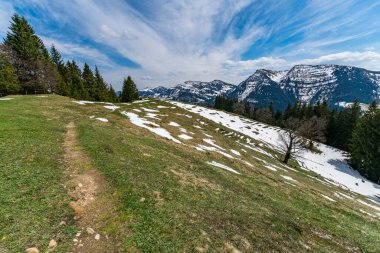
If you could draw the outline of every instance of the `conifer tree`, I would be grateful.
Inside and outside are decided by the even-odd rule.
[[[110,103],[111,102],[118,102],[119,100],[119,99],[112,85],[109,85],[108,94],[110,95],[108,95]]]
[[[14,14],[9,29],[4,40],[5,45],[10,48],[10,55],[12,55],[12,64],[15,68],[18,76],[22,93],[36,93],[55,92],[57,87],[57,83],[59,79],[58,73],[55,70],[50,59],[48,51],[39,37],[35,33],[33,29],[24,17]]]
[[[20,88],[19,85],[18,77],[14,68],[9,61],[6,54],[0,52],[0,97],[5,95],[12,94],[18,92]]]
[[[47,51],[42,41],[35,33],[33,29],[29,24],[25,18],[18,15],[19,14],[13,14],[11,24],[10,26],[5,39],[4,38],[4,43],[9,46],[17,53],[19,57],[25,60],[32,60],[45,59],[48,55]]]
[[[78,99],[82,99],[86,100],[90,99],[87,89],[85,89],[82,78],[82,74],[80,69],[76,63],[75,61],[70,62],[69,60],[67,63],[67,68],[68,70],[66,75],[66,79],[68,84],[70,88],[70,93],[73,98]]]
[[[109,96],[109,89],[107,84],[104,80],[100,73],[99,69],[96,66],[95,69],[95,95],[94,100],[97,101],[109,101],[110,97]]]
[[[124,79],[122,91],[121,97],[121,101],[124,102],[131,102],[137,99],[138,99],[138,91],[136,86],[134,82],[130,76],[128,76],[127,79]]]
[[[87,63],[85,63],[84,66],[82,74],[83,84],[89,96],[90,101],[91,100],[97,100],[98,93],[97,86],[96,84],[94,75],[92,71]]]
[[[352,136],[352,142],[350,146],[351,160],[351,164],[363,174],[370,179],[376,182],[380,182],[380,114],[380,110],[376,103],[372,103],[368,110],[359,121],[354,130]]]

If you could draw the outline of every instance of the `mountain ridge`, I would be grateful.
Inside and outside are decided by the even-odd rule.
[[[327,100],[331,106],[337,106],[343,102],[347,103],[357,100],[362,103],[368,104],[375,100],[380,102],[380,71],[373,71],[358,67],[332,64],[322,64],[316,65],[298,64],[287,70],[280,71],[267,69],[258,69],[246,79],[237,85],[230,84],[219,80],[215,80],[210,82],[194,81],[187,81],[181,84],[168,88],[162,86],[154,88],[141,90],[140,95],[149,97],[160,98],[203,104],[212,105],[214,100],[217,95],[222,95],[245,102],[247,102],[256,107],[267,106],[271,101],[276,108],[285,108],[289,103],[293,103],[297,101],[308,104],[314,104],[320,101]],[[220,85],[212,84],[216,82]],[[208,88],[213,92],[208,92]]]

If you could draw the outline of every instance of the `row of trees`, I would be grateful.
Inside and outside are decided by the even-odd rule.
[[[118,97],[113,87],[105,81],[97,67],[96,66],[94,72],[86,62],[81,70],[74,60],[64,63],[61,55],[53,44],[49,53],[42,41],[36,34],[25,18],[15,14],[12,18],[11,24],[4,40],[4,43],[0,45],[0,96],[18,93],[25,94],[48,93],[55,93],[77,99],[97,101],[119,102],[117,101],[129,102],[138,98],[136,86],[131,77],[124,80],[122,96]]]
[[[351,165],[371,180],[380,181],[380,110],[374,101],[366,112],[362,113],[359,103],[356,101],[349,107],[341,109],[333,108],[329,108],[327,101],[313,105],[297,103],[293,105],[288,105],[284,111],[279,110],[275,111],[272,102],[266,108],[252,108],[249,104],[223,97],[217,97],[215,100],[215,108],[221,109],[242,115],[269,124],[281,127],[286,130],[282,136],[280,136],[281,148],[284,153],[284,161],[285,163],[302,148],[314,149],[314,142],[320,142],[349,152]]]

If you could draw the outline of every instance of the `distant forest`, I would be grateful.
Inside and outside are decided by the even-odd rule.
[[[106,82],[97,67],[93,70],[85,62],[82,70],[74,60],[64,63],[61,55],[53,44],[49,51],[45,46],[41,39],[36,35],[34,30],[24,17],[15,14],[12,18],[10,26],[4,41],[0,46],[0,96],[11,94],[31,94],[54,93],[61,95],[83,100],[115,102],[129,102],[138,98],[136,85],[130,76],[124,80],[122,92],[120,98],[116,93],[112,85]]]
[[[348,152],[349,154],[348,159],[351,166],[370,179],[380,183],[380,109],[375,101],[369,106],[368,110],[362,111],[359,103],[356,100],[352,105],[342,109],[332,109],[328,107],[327,101],[319,102],[314,105],[297,103],[288,105],[284,111],[280,110],[274,110],[273,102],[269,104],[268,107],[254,108],[247,103],[243,103],[236,100],[220,96],[215,99],[215,108],[238,114],[262,122],[272,125],[278,126],[286,129],[291,125],[296,129],[291,129],[311,141],[305,144],[305,148],[314,149],[313,141],[317,141]],[[295,119],[299,123],[295,126],[288,122],[295,122]]]

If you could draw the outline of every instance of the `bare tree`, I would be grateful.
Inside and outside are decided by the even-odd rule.
[[[260,108],[262,109],[258,109],[256,113],[256,119],[261,122],[269,124],[271,124],[273,120],[272,113],[269,108]]]
[[[279,133],[280,147],[280,151],[281,151],[285,154],[284,157],[283,161],[284,163],[288,163],[289,159],[297,156],[297,155],[303,148],[302,142],[303,143],[302,137],[300,137],[298,133],[301,123],[299,119],[293,118],[289,118],[285,123],[285,127],[286,127],[283,131]]]
[[[326,120],[322,118],[319,118],[315,116],[314,116],[309,119],[303,121],[298,131],[300,135],[308,139],[308,149],[312,149],[314,144],[314,141],[323,142],[327,139],[325,139],[324,131],[326,127]]]
[[[244,115],[245,111],[245,107],[243,103],[241,102],[237,102],[233,104],[233,112],[240,115]]]

